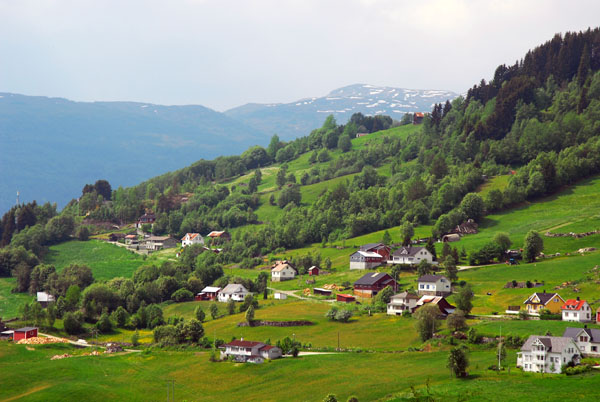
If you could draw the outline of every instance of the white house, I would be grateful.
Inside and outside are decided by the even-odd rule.
[[[561,373],[562,367],[572,361],[576,364],[579,363],[581,356],[580,350],[572,338],[568,337],[559,337],[531,335],[521,348],[521,352],[517,352],[517,367],[521,367],[524,371],[533,372],[556,373]]]
[[[387,305],[387,315],[401,315],[405,311],[412,313],[417,305],[417,301],[420,300],[418,296],[406,291],[395,295],[390,298],[390,301]]]
[[[182,245],[182,247],[185,247],[189,245],[196,244],[200,244],[205,245],[204,240],[202,236],[198,233],[186,233],[184,237],[181,239]]]
[[[45,292],[37,292],[37,302],[43,307],[47,307],[49,303],[54,302],[55,302],[55,297],[52,295]]]
[[[287,294],[280,292],[275,292],[274,295],[274,299],[283,300],[287,299]]]
[[[240,340],[235,340],[221,346],[221,350],[220,354],[222,359],[233,356],[236,361],[241,362],[262,363],[266,359],[275,359],[282,356],[282,352],[280,348],[260,342],[252,341],[244,341],[243,338]]]
[[[298,273],[296,269],[290,264],[286,261],[278,261],[275,265],[271,270],[272,278],[272,282],[277,282],[289,280],[294,279]]]
[[[565,303],[561,308],[562,312],[562,321],[589,322],[593,321],[593,313],[591,308],[586,300],[580,300],[579,297],[576,299],[568,299]]]
[[[383,257],[379,254],[375,252],[369,251],[363,251],[359,250],[354,253],[350,256],[350,269],[370,269],[376,267],[380,265],[384,262]]]
[[[235,301],[243,301],[246,295],[251,294],[243,285],[239,284],[229,284],[219,292],[216,299],[220,302],[227,302],[231,299]]]
[[[562,336],[572,338],[583,356],[600,357],[600,329],[591,329],[586,327],[580,328],[567,327]]]
[[[399,249],[392,253],[391,258],[388,262],[390,264],[403,264],[416,265],[424,260],[433,265],[437,265],[437,261],[433,261],[433,255],[424,247],[418,247],[406,246]]]
[[[418,294],[421,295],[445,296],[451,294],[451,283],[445,276],[439,275],[424,275],[418,279]]]

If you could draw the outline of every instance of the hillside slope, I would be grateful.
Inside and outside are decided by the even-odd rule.
[[[434,103],[442,103],[455,98],[459,95],[451,91],[437,90],[420,90],[386,87],[363,84],[355,84],[334,90],[325,96],[308,98],[289,103],[267,104],[248,104],[228,110],[225,114],[261,131],[269,133],[276,133],[286,140],[292,139],[301,135],[305,135],[313,129],[320,126],[327,115],[333,114],[338,122],[345,123],[355,113],[359,112],[368,116],[381,115],[388,115],[398,120],[406,113],[430,111]]]

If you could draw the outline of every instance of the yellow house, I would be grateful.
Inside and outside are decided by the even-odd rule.
[[[544,293],[535,293],[528,298],[524,303],[527,309],[527,313],[532,314],[539,314],[541,310],[546,309],[553,313],[557,314],[561,313],[561,307],[565,304],[565,300],[561,296],[556,293]]]

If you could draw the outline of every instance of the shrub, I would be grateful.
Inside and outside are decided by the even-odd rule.
[[[82,327],[83,319],[82,314],[78,312],[72,313],[74,312],[66,312],[63,319],[63,324],[64,328],[67,333],[72,335],[81,333],[83,329]]]
[[[340,322],[348,322],[350,318],[351,318],[353,314],[352,311],[345,309],[341,309],[343,310],[338,311],[335,316],[335,320],[339,321]]]
[[[172,325],[160,325],[154,329],[153,335],[154,341],[162,346],[167,345],[173,345],[178,344],[176,327]]]
[[[189,301],[193,300],[194,296],[190,291],[184,288],[181,288],[173,293],[170,298],[176,302],[182,302]]]
[[[140,338],[138,330],[136,329],[134,333],[131,338],[131,342],[134,347],[137,347],[139,344],[139,338]]]
[[[587,365],[578,365],[580,366],[571,367],[567,367],[564,369],[564,373],[569,376],[570,375],[574,375],[581,374],[587,372],[591,370],[591,367]]]
[[[110,320],[108,313],[105,311],[101,316],[98,322],[96,323],[96,327],[103,333],[107,333],[111,331],[112,331],[112,323]]]

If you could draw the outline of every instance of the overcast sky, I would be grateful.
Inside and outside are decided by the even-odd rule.
[[[338,87],[359,83],[419,89],[442,89],[464,92],[483,77],[489,80],[498,64],[513,63],[530,49],[552,38],[553,33],[587,29],[599,23],[600,1],[527,0],[495,1],[428,0],[420,1],[384,0],[259,0],[255,1],[199,0],[96,0],[0,0],[0,92],[64,97],[75,100],[125,100],[170,104],[200,104],[221,111],[250,102],[290,102],[304,97],[321,96]]]

